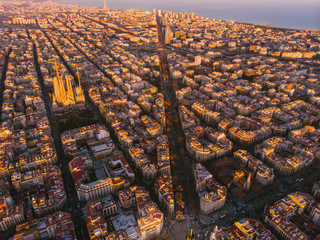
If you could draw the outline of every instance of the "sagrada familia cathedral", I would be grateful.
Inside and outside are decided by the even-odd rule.
[[[61,74],[60,75],[58,70],[57,72],[57,76],[53,78],[54,93],[52,95],[53,107],[54,111],[60,108],[67,109],[71,109],[76,108],[78,104],[82,105],[85,101],[85,99],[81,85],[80,79],[79,77],[79,82],[78,86],[74,87],[72,85],[72,77]]]

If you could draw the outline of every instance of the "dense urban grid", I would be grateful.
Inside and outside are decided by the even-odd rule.
[[[0,5],[0,82],[0,239],[127,239],[212,239],[274,239],[295,240],[320,239],[320,83],[320,31],[285,29],[199,17],[191,14],[157,10],[147,11],[109,9],[105,1],[104,8],[63,5],[50,1],[33,1],[1,0]]]

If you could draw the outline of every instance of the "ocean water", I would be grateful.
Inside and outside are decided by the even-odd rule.
[[[260,24],[270,24],[274,26],[279,27],[298,29],[320,30],[320,0],[248,0],[107,0],[107,4],[109,8],[124,9],[133,9],[148,10],[157,9],[191,13],[194,12],[198,16],[203,16],[216,19],[227,20],[233,20],[241,22]],[[76,4],[80,6],[90,6],[103,7],[104,3],[104,0],[57,0],[58,3],[69,4]]]

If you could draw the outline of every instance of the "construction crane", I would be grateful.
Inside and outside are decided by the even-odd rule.
[[[42,60],[42,61],[47,63],[54,64],[54,69],[56,70],[58,79],[60,78],[60,77],[59,73],[59,64],[61,67],[62,64],[60,64],[62,63],[58,64],[56,60],[53,61],[55,62],[51,61]],[[61,74],[62,77],[64,73],[64,72],[61,71],[63,70],[60,70]]]

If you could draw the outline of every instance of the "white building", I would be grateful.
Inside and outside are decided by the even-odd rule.
[[[96,198],[100,198],[105,196],[113,192],[114,190],[114,186],[111,178],[108,178],[99,180],[92,182],[87,184],[81,183],[77,186],[77,191],[78,197],[80,201],[88,201]]]

